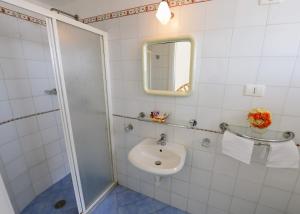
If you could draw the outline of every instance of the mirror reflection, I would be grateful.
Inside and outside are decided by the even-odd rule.
[[[177,96],[183,96],[188,95],[191,90],[192,60],[192,42],[186,39],[184,40],[170,40],[146,43],[144,47],[144,62],[146,62],[144,66],[144,84],[146,92],[153,94],[170,95]]]

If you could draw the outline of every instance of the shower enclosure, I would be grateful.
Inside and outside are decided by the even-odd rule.
[[[47,25],[52,27],[53,30],[56,43],[50,44],[55,47],[60,47],[60,52],[55,51],[52,47],[52,56],[58,55],[58,59],[57,70],[63,70],[63,72],[57,72],[57,78],[59,81],[59,91],[61,106],[64,109],[63,114],[65,128],[71,145],[70,149],[75,168],[73,180],[77,179],[78,187],[79,199],[84,200],[83,206],[84,210],[95,202],[101,193],[111,185],[113,180],[112,159],[110,150],[110,135],[108,99],[106,91],[105,60],[104,62],[103,36],[99,34],[72,25],[61,21],[54,21],[48,20]]]
[[[106,33],[97,29],[71,19],[49,11],[45,9],[21,0],[16,1],[10,0],[5,0],[0,3],[14,5],[18,10],[37,14],[41,19],[46,21],[45,25],[50,48],[52,68],[54,72],[55,82],[59,104],[57,109],[50,109],[50,111],[39,112],[37,109],[29,115],[22,115],[22,117],[34,117],[38,115],[46,115],[50,112],[59,110],[71,175],[79,213],[86,213],[110,191],[116,183],[112,157],[111,136],[111,122],[109,84],[108,70],[107,37]],[[6,118],[7,121],[19,120],[18,116],[12,115],[11,118]],[[34,49],[27,54],[34,54]]]

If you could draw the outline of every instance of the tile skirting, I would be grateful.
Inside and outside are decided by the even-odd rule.
[[[90,24],[91,23],[104,21],[106,20],[118,18],[126,16],[135,15],[142,13],[151,12],[157,10],[159,3],[154,3],[152,4],[144,5],[135,7],[107,13],[95,16],[82,19],[81,21],[86,24]],[[168,0],[170,7],[175,7],[193,4],[211,1],[212,0]]]
[[[13,10],[0,6],[0,15],[1,13],[7,15],[20,19],[27,21],[44,26],[46,26],[46,21],[41,19],[36,18],[32,16],[27,15]]]

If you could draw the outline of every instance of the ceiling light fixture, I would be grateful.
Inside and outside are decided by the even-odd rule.
[[[174,15],[171,11],[168,3],[167,0],[162,0],[162,2],[160,3],[156,13],[156,18],[164,25],[166,25],[170,20],[173,16]]]

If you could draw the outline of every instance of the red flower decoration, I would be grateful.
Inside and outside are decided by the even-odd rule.
[[[261,129],[263,129],[269,127],[272,123],[272,118],[271,114],[268,110],[261,108],[256,108],[252,110],[251,110],[248,115],[248,120],[251,126],[254,127]]]

